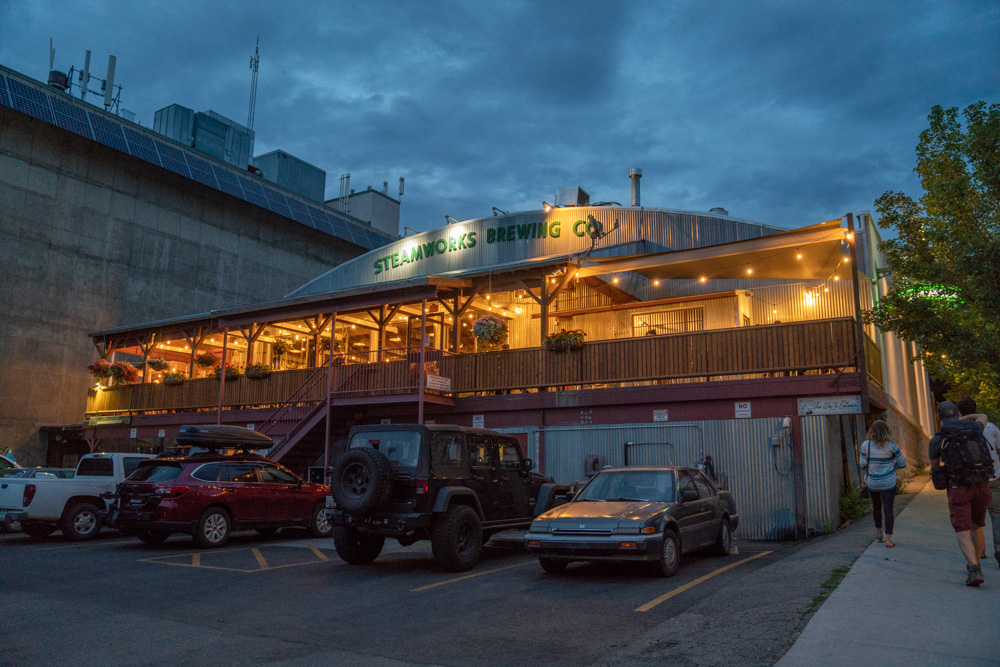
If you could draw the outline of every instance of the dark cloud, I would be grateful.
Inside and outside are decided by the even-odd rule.
[[[991,1],[879,3],[726,2],[708,3],[508,2],[234,3],[17,2],[0,3],[0,63],[40,79],[46,75],[48,36],[55,37],[58,68],[82,64],[84,49],[92,49],[98,71],[114,52],[125,103],[148,126],[155,110],[174,102],[246,121],[250,85],[249,60],[258,32],[262,41],[256,117],[257,154],[279,147],[328,171],[328,193],[336,195],[338,174],[350,172],[356,189],[406,178],[401,224],[422,230],[440,225],[446,214],[460,219],[488,215],[494,205],[507,210],[535,209],[561,185],[582,185],[594,199],[629,202],[628,168],[642,167],[645,205],[702,210],[721,205],[740,217],[789,226],[807,224],[868,207],[886,189],[920,193],[912,171],[916,141],[932,105],[964,107],[979,99],[998,102],[1000,7]]]

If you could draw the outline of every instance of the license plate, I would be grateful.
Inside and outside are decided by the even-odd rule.
[[[326,508],[329,509],[335,508],[336,506],[334,499],[332,496],[327,496],[325,500],[326,502]]]

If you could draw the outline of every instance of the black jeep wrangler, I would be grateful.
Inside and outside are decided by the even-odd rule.
[[[532,472],[533,461],[523,458],[518,441],[511,436],[484,429],[445,425],[357,425],[349,431],[346,448],[332,462],[330,487],[337,507],[329,512],[337,553],[349,564],[367,564],[379,557],[386,537],[396,538],[403,547],[422,539],[431,539],[434,559],[443,570],[456,572],[471,569],[477,561],[483,544],[492,534],[509,529],[526,529],[535,516],[564,500],[569,488],[554,484],[552,479]]]

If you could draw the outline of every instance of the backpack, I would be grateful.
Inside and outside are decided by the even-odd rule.
[[[968,486],[989,481],[994,475],[993,461],[989,445],[981,431],[975,428],[946,431],[942,428],[941,459],[946,466],[949,482],[963,486]]]

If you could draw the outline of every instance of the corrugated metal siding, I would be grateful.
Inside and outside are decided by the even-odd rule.
[[[779,447],[769,445],[769,438],[783,432],[780,418],[653,424],[633,424],[606,426],[555,427],[544,429],[545,473],[564,483],[584,478],[584,458],[589,455],[605,456],[608,465],[624,465],[624,443],[660,443],[630,448],[630,465],[694,465],[705,453],[712,456],[717,473],[726,476],[740,511],[740,526],[736,535],[746,539],[781,539],[795,535],[794,488],[790,443],[784,437]],[[814,467],[807,479],[807,487],[822,482],[817,476],[824,474],[825,468]],[[814,428],[805,435],[811,441],[819,437]],[[818,444],[809,443],[809,447],[825,447],[826,437]]]
[[[849,281],[803,281],[799,282],[755,288],[750,299],[752,324],[765,324],[779,320],[784,323],[809,320],[843,317],[853,317],[855,313],[853,294]],[[817,294],[815,298],[806,298],[806,292]],[[829,288],[829,292],[824,291],[824,287]]]
[[[842,467],[840,450],[839,431],[836,439],[831,431],[830,421],[837,417],[813,416],[801,418],[801,425],[803,448],[803,463],[806,497],[807,529],[819,533],[833,532],[839,522],[839,486],[836,482],[843,474],[839,471]]]
[[[353,287],[391,282],[425,275],[484,268],[543,257],[585,252],[592,248],[588,234],[577,235],[573,232],[574,222],[592,217],[609,230],[601,242],[602,248],[647,241],[672,250],[687,249],[757,238],[782,230],[778,228],[731,218],[661,209],[603,208],[558,208],[548,213],[537,211],[507,216],[475,219],[402,239],[339,266],[294,292],[290,296],[316,294]],[[400,264],[399,259],[404,253],[409,257],[416,246],[442,242],[431,256]],[[517,240],[488,242],[488,232],[515,229]],[[560,222],[558,237],[540,237],[538,224]],[[475,233],[475,247],[457,248],[458,238],[471,232]],[[376,273],[375,262],[389,257],[388,268]],[[633,280],[630,289],[641,289],[646,280]],[[456,238],[456,247],[448,249],[448,237]],[[396,266],[391,266],[394,253],[397,260]]]

